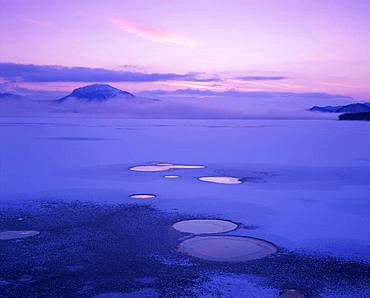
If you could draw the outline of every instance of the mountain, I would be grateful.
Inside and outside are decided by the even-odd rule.
[[[350,112],[355,113],[366,112],[370,112],[370,104],[364,103],[354,103],[356,104],[351,104],[343,106],[336,111],[339,113],[343,113]]]
[[[355,104],[350,104],[342,106],[325,106],[323,107],[315,106],[310,109],[310,111],[322,112],[339,113],[344,113],[348,112],[352,113],[369,112],[370,112],[370,103],[353,103]]]
[[[89,102],[104,102],[109,100],[113,98],[118,98],[131,99],[136,97],[132,94],[113,87],[107,84],[93,84],[89,85],[75,89],[68,95],[58,100],[59,102],[63,102],[72,99],[77,99],[78,101]]]
[[[338,119],[341,120],[365,120],[370,121],[370,112],[364,112],[360,113],[349,113],[341,114]]]
[[[308,110],[311,110],[309,111],[318,112],[331,112],[335,113],[341,106],[326,106],[322,107],[318,106],[314,106]]]

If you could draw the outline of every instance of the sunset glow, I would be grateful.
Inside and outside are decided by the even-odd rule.
[[[175,77],[150,80],[149,84],[135,80],[133,90],[164,89],[170,87],[221,90],[266,90],[300,92],[323,92],[348,95],[364,101],[370,97],[369,85],[370,73],[370,36],[367,31],[370,26],[370,2],[365,0],[353,1],[343,0],[334,2],[326,1],[294,1],[290,0],[264,1],[167,1],[44,1],[1,0],[1,28],[0,59],[1,63],[32,64],[38,66],[51,66],[97,68],[112,71],[122,70],[124,65],[131,65],[132,75],[169,73],[182,76],[191,73],[202,73],[204,77],[219,78],[218,82],[201,82],[188,78],[185,82]],[[38,85],[43,82],[31,82],[15,74],[15,78],[4,78],[7,69],[0,65],[0,76],[9,86],[31,84]],[[118,81],[131,86],[132,80],[125,76]],[[97,82],[119,82],[102,76]],[[51,86],[56,84],[50,81],[44,83]],[[74,79],[63,84],[67,87]]]

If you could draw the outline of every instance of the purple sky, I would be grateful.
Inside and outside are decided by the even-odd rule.
[[[134,0],[85,0],[0,0],[0,73],[0,81],[34,88],[57,89],[69,89],[93,80],[109,82],[116,86],[135,91],[149,89],[175,89],[190,88],[220,90],[236,89],[244,91],[326,92],[349,95],[361,99],[370,99],[370,0],[360,0],[306,0],[286,1],[274,0],[176,0],[168,1]],[[34,64],[38,78],[24,66],[3,63]],[[84,77],[78,80],[81,70],[65,67],[84,67]],[[46,65],[63,66],[44,69]],[[45,78],[50,71],[49,79]]]

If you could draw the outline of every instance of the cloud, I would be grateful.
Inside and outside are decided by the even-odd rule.
[[[9,82],[93,82],[149,82],[172,81],[182,81],[205,82],[219,81],[219,78],[207,78],[201,73],[189,73],[185,74],[167,73],[150,73],[130,71],[111,70],[102,68],[76,67],[70,67],[47,65],[19,64],[13,63],[0,63],[0,78]]]
[[[29,18],[25,19],[26,22],[36,25],[44,27],[51,27],[53,26],[49,23],[45,21]]]
[[[187,47],[194,48],[197,46],[197,42],[191,39],[185,37],[178,34],[167,32],[166,30],[156,27],[152,27],[145,25],[131,22],[126,20],[115,18],[110,18],[110,20],[115,26],[128,32],[134,34],[138,36],[158,43],[171,44],[175,44]]]
[[[57,31],[62,33],[63,29],[59,27],[52,23],[48,22],[44,20],[37,19],[31,18],[27,18],[23,20],[32,25],[37,26],[41,28]]]
[[[242,76],[240,77],[239,77],[234,78],[238,80],[249,81],[254,81],[271,80],[282,80],[287,79],[287,77],[279,76]]]
[[[308,98],[323,99],[344,99],[350,101],[354,99],[349,96],[324,93],[312,92],[297,93],[295,92],[258,91],[248,91],[234,90],[218,91],[208,90],[186,89],[178,89],[172,91],[162,90],[144,91],[143,94],[147,94],[161,96],[181,95],[184,96],[206,96],[235,97],[242,97],[265,98],[274,98],[278,99],[283,97],[287,98],[296,99]]]

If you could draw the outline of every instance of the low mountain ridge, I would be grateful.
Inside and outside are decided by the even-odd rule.
[[[310,107],[310,111],[320,112],[333,113],[342,113],[351,112],[355,113],[366,112],[370,112],[370,103],[352,103],[354,104],[350,104],[342,106],[323,106],[325,107],[315,106],[311,108]]]

